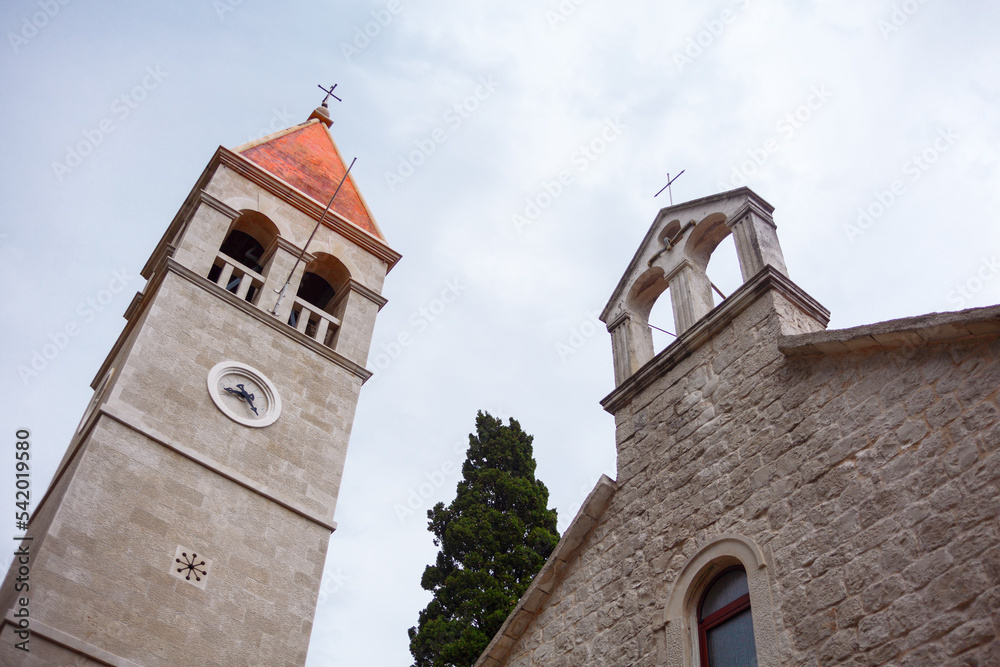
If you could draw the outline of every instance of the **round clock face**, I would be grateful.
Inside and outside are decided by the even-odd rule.
[[[257,370],[245,364],[233,361],[224,361],[213,367],[208,376],[208,390],[215,405],[229,418],[245,426],[254,427],[264,427],[274,423],[280,415],[281,401],[276,389],[269,379]]]

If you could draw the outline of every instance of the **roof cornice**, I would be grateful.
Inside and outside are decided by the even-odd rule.
[[[941,344],[957,343],[1000,336],[1000,305],[945,313],[935,313],[845,329],[783,336],[779,340],[778,349],[789,358],[854,353],[878,349],[889,350],[902,348],[911,349]]]
[[[603,474],[542,568],[473,667],[500,667],[513,646],[523,635],[550,596],[558,586],[570,565],[580,555],[580,547],[596,526],[609,504],[617,488],[616,482]]]

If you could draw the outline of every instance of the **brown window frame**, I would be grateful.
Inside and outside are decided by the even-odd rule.
[[[735,570],[742,571],[745,578],[747,574],[745,568],[739,565],[728,567],[716,574],[705,588],[697,609],[698,633],[701,667],[711,667],[709,660],[707,640],[707,632],[722,624],[734,616],[751,608],[749,592],[713,613],[706,618],[702,620],[702,610],[707,594],[718,580],[726,574]]]

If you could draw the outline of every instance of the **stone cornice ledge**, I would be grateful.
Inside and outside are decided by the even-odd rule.
[[[603,408],[611,414],[615,413],[656,380],[691,354],[708,340],[726,327],[761,296],[772,290],[779,292],[797,306],[806,314],[824,326],[829,322],[830,312],[783,274],[767,264],[763,269],[647,363],[600,402]]]
[[[779,339],[779,348],[787,357],[802,357],[857,352],[876,349],[892,349],[904,347],[918,347],[1000,336],[1000,305],[945,313],[935,313],[845,329],[784,336]]]
[[[569,566],[579,553],[579,548],[601,518],[617,488],[616,483],[603,474],[594,489],[588,496],[575,518],[565,532],[547,561],[477,661],[474,667],[497,667],[502,664],[512,647],[523,635],[550,595],[558,585]]]
[[[135,663],[95,646],[46,624],[32,616],[30,624],[31,633],[40,636],[53,643],[80,655],[84,656],[102,664],[114,667],[139,667]],[[17,619],[14,618],[12,610],[8,610],[0,625],[9,624],[17,628]]]
[[[199,190],[195,196],[199,201],[206,204],[210,207],[216,210],[232,220],[234,220],[241,215],[239,211],[231,207],[207,192],[203,190]]]
[[[371,377],[372,372],[278,320],[267,312],[239,298],[227,290],[221,288],[172,259],[167,259],[167,271],[176,274],[217,297],[222,299],[278,332],[293,339],[336,364],[365,382]]]
[[[355,292],[376,304],[379,310],[387,304],[388,300],[378,293],[357,281],[351,278],[346,285],[349,290]]]
[[[91,383],[91,387],[96,389],[97,384],[107,371],[139,321],[137,315],[146,307],[167,274],[175,274],[216,297],[223,300],[257,320],[322,356],[365,382],[373,375],[371,371],[291,327],[283,324],[268,313],[223,289],[168,257],[164,257],[161,265],[157,266],[143,292],[139,293],[127,311],[129,321]]]

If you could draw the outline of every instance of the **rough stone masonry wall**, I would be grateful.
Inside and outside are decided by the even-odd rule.
[[[788,360],[776,347],[787,303],[773,293],[758,300],[725,330],[659,379],[618,413],[618,492],[549,601],[510,652],[506,665],[559,667],[571,665],[648,666],[665,664],[662,612],[677,572],[697,550],[721,533],[737,533],[757,541],[767,557],[779,653],[783,665],[1000,665],[1000,533],[998,529],[1000,340],[969,343]]]

